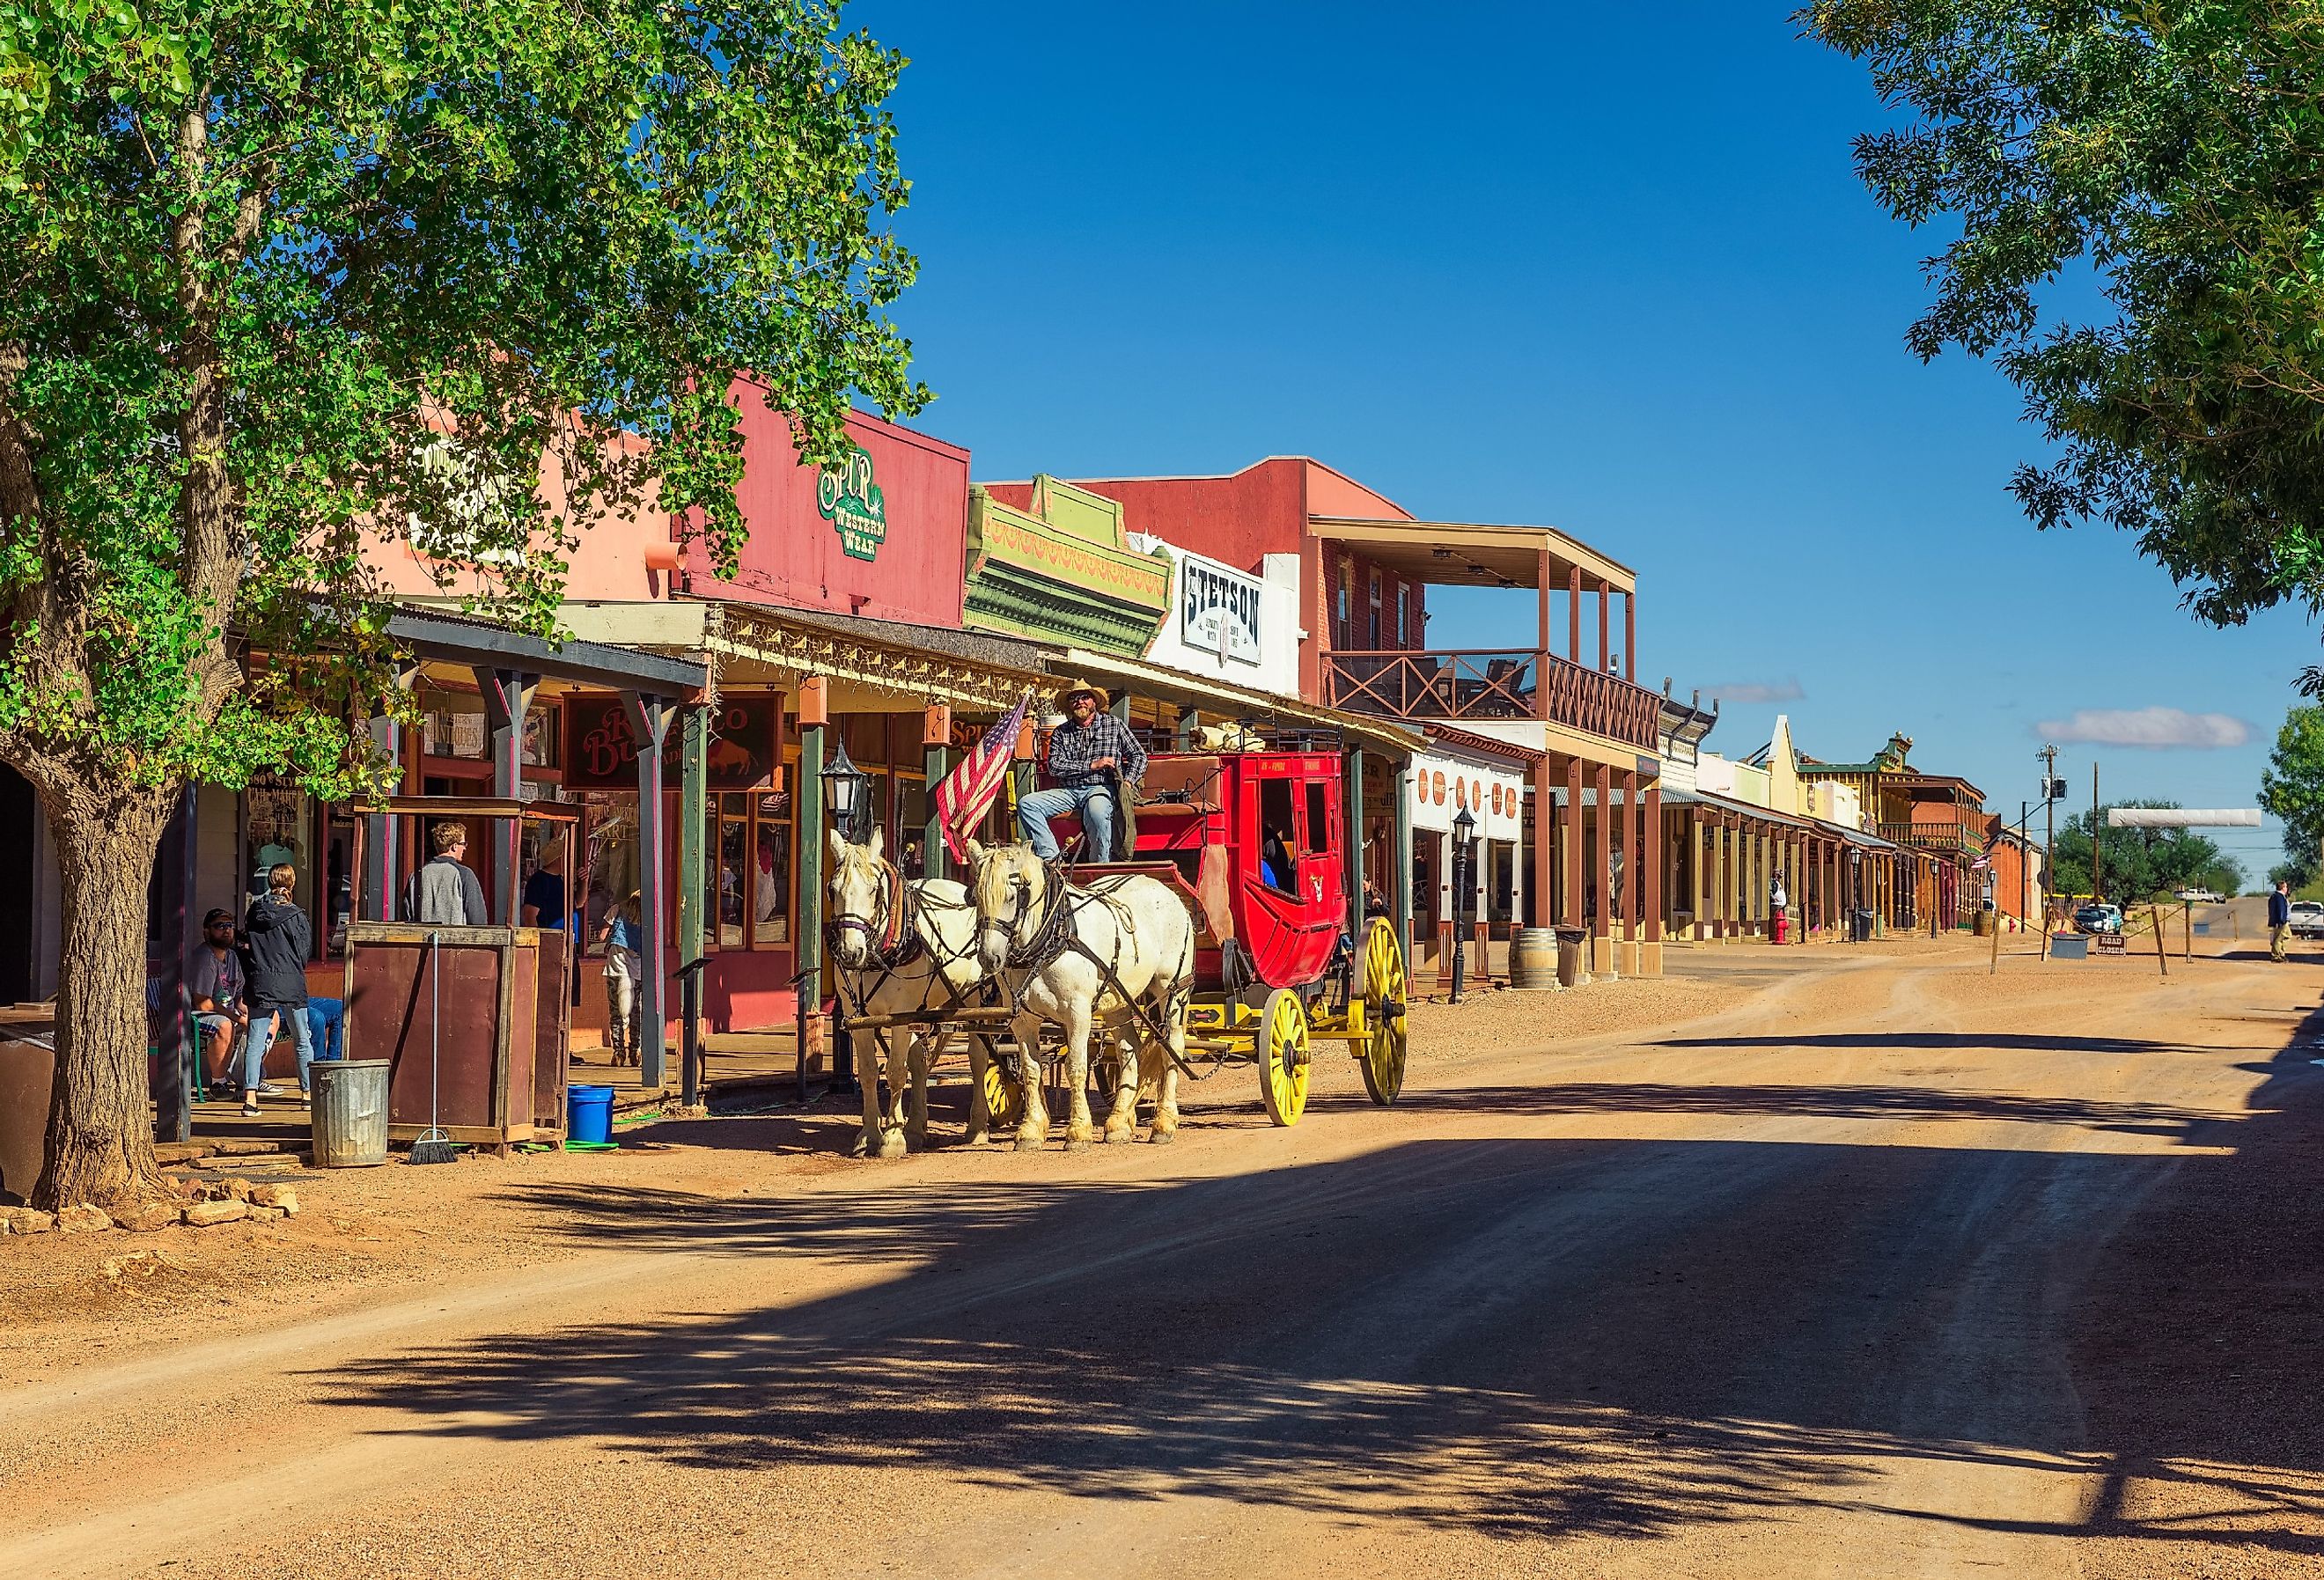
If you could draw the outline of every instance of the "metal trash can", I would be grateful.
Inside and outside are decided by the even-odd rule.
[[[1561,986],[1572,987],[1580,984],[1584,970],[1584,961],[1589,935],[1586,929],[1559,927],[1555,931],[1557,941],[1557,980]]]
[[[1872,940],[1876,919],[1875,912],[1869,909],[1857,909],[1851,912],[1851,936],[1853,941],[1860,943]]]
[[[388,1160],[390,1060],[343,1060],[313,1062],[309,1073],[313,1089],[310,1123],[314,1162],[316,1167],[340,1168],[382,1165]]]
[[[1551,990],[1560,985],[1559,945],[1554,929],[1544,928],[1524,928],[1514,931],[1509,954],[1510,987],[1522,990]]]

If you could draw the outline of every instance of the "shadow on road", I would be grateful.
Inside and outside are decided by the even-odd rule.
[[[1818,1506],[1871,1508],[1895,1462],[2209,1478],[2208,1495],[2282,1515],[2269,1529],[2145,1516],[2117,1496],[2085,1523],[2039,1529],[2323,1555],[2313,1428],[2276,1430],[2219,1411],[2091,1414],[2053,1363],[2065,1296],[2098,1288],[2098,1248],[2155,1194],[2197,1240],[2226,1229],[2241,1159],[1748,1142],[1490,1139],[1423,1141],[1271,1173],[1136,1185],[896,1182],[854,1194],[719,1201],[648,1191],[527,1193],[547,1221],[584,1242],[753,1259],[764,1269],[765,1307],[561,1329],[355,1363],[323,1374],[325,1398],[401,1412],[413,1433],[592,1441],[691,1466],[925,1466],[973,1483],[1125,1501],[1185,1493],[1344,1519],[1394,1518],[1493,1537],[1649,1536]],[[2143,1374],[2111,1376],[2105,1344],[2126,1314],[2081,1307],[2071,1320],[2098,1383],[2173,1396],[2218,1384],[2211,1355],[2134,1345]],[[884,1275],[846,1293],[785,1304],[784,1280],[800,1256],[857,1265]],[[2283,1255],[2311,1293],[2317,1210],[2286,1196]],[[2238,1340],[2236,1360],[2300,1399],[2311,1347],[2254,1354]],[[2289,1344],[2319,1337],[2309,1301],[2273,1336]],[[2124,1123],[2166,1123],[2170,1112],[2125,1104]]]
[[[1534,1114],[1580,1113],[1716,1114],[1867,1120],[2006,1122],[2172,1138],[2189,1144],[2227,1145],[2244,1119],[2176,1105],[2089,1098],[2054,1097],[1899,1086],[1727,1085],[1666,1083],[1582,1082],[1445,1088],[1416,1094],[1405,1101],[1414,1109]]]
[[[2108,1037],[1984,1032],[1958,1033],[1867,1031],[1800,1035],[1726,1036],[1667,1039],[1641,1046],[1677,1049],[1746,1049],[1758,1048],[1886,1050],[1924,1049],[1991,1050],[2124,1055],[2218,1051],[2209,1045],[2195,1048],[2181,1042]],[[2273,1051],[2273,1043],[2252,1045],[2251,1051]]]

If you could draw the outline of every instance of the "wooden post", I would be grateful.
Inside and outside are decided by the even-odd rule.
[[[1598,589],[1598,671],[1602,675],[1609,669],[1610,649],[1610,591],[1609,584],[1601,580]]]
[[[708,841],[707,760],[710,729],[710,707],[697,702],[681,707],[680,782],[678,850],[678,953],[679,959],[681,1103],[689,1109],[701,1104],[704,1070],[704,973],[706,968],[705,895],[706,846]]]
[[[1639,778],[1635,769],[1624,772],[1622,784],[1623,905],[1624,938],[1630,949],[1633,975],[1637,970],[1636,947],[1643,942],[1645,872],[1641,860],[1645,846],[1640,826]]]
[[[2163,938],[2158,908],[2150,902],[2150,922],[2154,935],[2157,958],[2161,975],[2168,978],[2167,955]]]
[[[1661,975],[1661,947],[1664,937],[1665,919],[1663,882],[1665,835],[1658,780],[1648,782],[1645,788],[1641,826],[1646,891],[1643,898],[1647,956],[1642,959],[1641,971],[1645,975]]]
[[[798,831],[794,858],[798,880],[795,970],[798,1094],[802,1102],[809,1096],[810,1053],[819,1014],[822,973],[822,916],[825,841],[822,775],[828,711],[825,678],[815,675],[802,679],[798,700],[799,744],[798,782],[793,795]]]
[[[1365,755],[1360,747],[1346,750],[1343,818],[1347,845],[1343,858],[1348,891],[1345,899],[1350,935],[1360,944],[1365,930],[1363,826],[1363,779]]]
[[[639,805],[638,835],[641,922],[638,1051],[641,1084],[659,1090],[666,1081],[667,1032],[665,1016],[665,988],[668,974],[669,926],[664,911],[663,880],[666,869],[663,750],[672,713],[667,699],[632,691],[622,694],[632,736],[638,747]]]
[[[1636,590],[1632,589],[1624,595],[1625,633],[1623,652],[1624,656],[1624,678],[1636,683],[1637,672],[1636,648]]]
[[[528,702],[539,678],[513,671],[478,667],[474,672],[484,702],[494,796],[507,800],[519,798],[521,775],[521,744]],[[495,861],[494,882],[490,909],[500,926],[516,926],[520,916],[518,902],[521,889],[521,823],[511,818],[495,819],[489,836]]]
[[[947,770],[946,755],[951,735],[951,708],[944,704],[929,704],[924,711],[924,792],[927,804],[927,818],[923,834],[922,875],[929,879],[949,876],[949,862],[943,833],[943,820],[936,805],[936,792]]]
[[[1537,651],[1535,663],[1535,713],[1536,717],[1546,721],[1550,716],[1551,692],[1547,661],[1552,650],[1553,597],[1550,553],[1545,549],[1536,553],[1538,607]],[[1537,843],[1547,844],[1549,825],[1538,816],[1551,805],[1545,797],[1537,805]],[[1549,926],[1546,901],[1548,891],[1544,888],[1535,913],[1542,926]],[[1537,783],[1547,782],[1537,771]]]
[[[365,857],[362,879],[369,906],[356,910],[360,919],[387,921],[395,919],[401,882],[401,865],[397,855],[401,820],[386,813],[374,813],[364,818]],[[393,718],[383,716],[370,720],[370,734],[374,745],[391,759],[401,759],[402,728]]]
[[[1412,891],[1413,842],[1411,772],[1409,761],[1391,775],[1395,805],[1395,848],[1392,873],[1392,903],[1399,948],[1408,963],[1412,956],[1413,895]],[[1544,843],[1543,831],[1547,826],[1546,818],[1536,811],[1536,845]],[[1547,782],[1537,774],[1536,796],[1545,794]],[[1541,806],[1548,806],[1545,796]],[[1536,862],[1537,869],[1546,863]]]
[[[1596,938],[1609,938],[1613,897],[1611,879],[1611,766],[1601,763],[1595,765],[1594,786],[1598,812],[1596,849],[1592,870],[1598,899],[1592,933]]]
[[[1569,637],[1568,657],[1574,664],[1579,665],[1581,655],[1581,618],[1582,573],[1579,565],[1569,566],[1568,592]]]
[[[1578,928],[1582,924],[1583,855],[1582,818],[1582,766],[1580,758],[1569,758],[1566,785],[1564,888],[1562,909],[1566,927]]]

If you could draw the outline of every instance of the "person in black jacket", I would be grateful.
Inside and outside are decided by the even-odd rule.
[[[300,1087],[304,1100],[312,1057],[305,966],[312,949],[311,928],[306,913],[292,900],[297,871],[284,862],[269,869],[267,892],[252,902],[244,925],[251,955],[248,990],[250,1014],[242,1111],[245,1117],[260,1117],[263,1062],[275,1034],[287,1029],[295,1039]]]
[[[2287,941],[2290,932],[2290,901],[2288,882],[2277,882],[2268,897],[2267,922],[2270,933],[2270,958],[2281,962],[2287,958]]]

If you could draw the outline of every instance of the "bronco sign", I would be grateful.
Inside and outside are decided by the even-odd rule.
[[[834,524],[846,556],[869,561],[874,559],[888,531],[883,491],[874,479],[872,458],[865,449],[854,446],[840,467],[824,469],[817,480],[816,503],[820,515]]]

